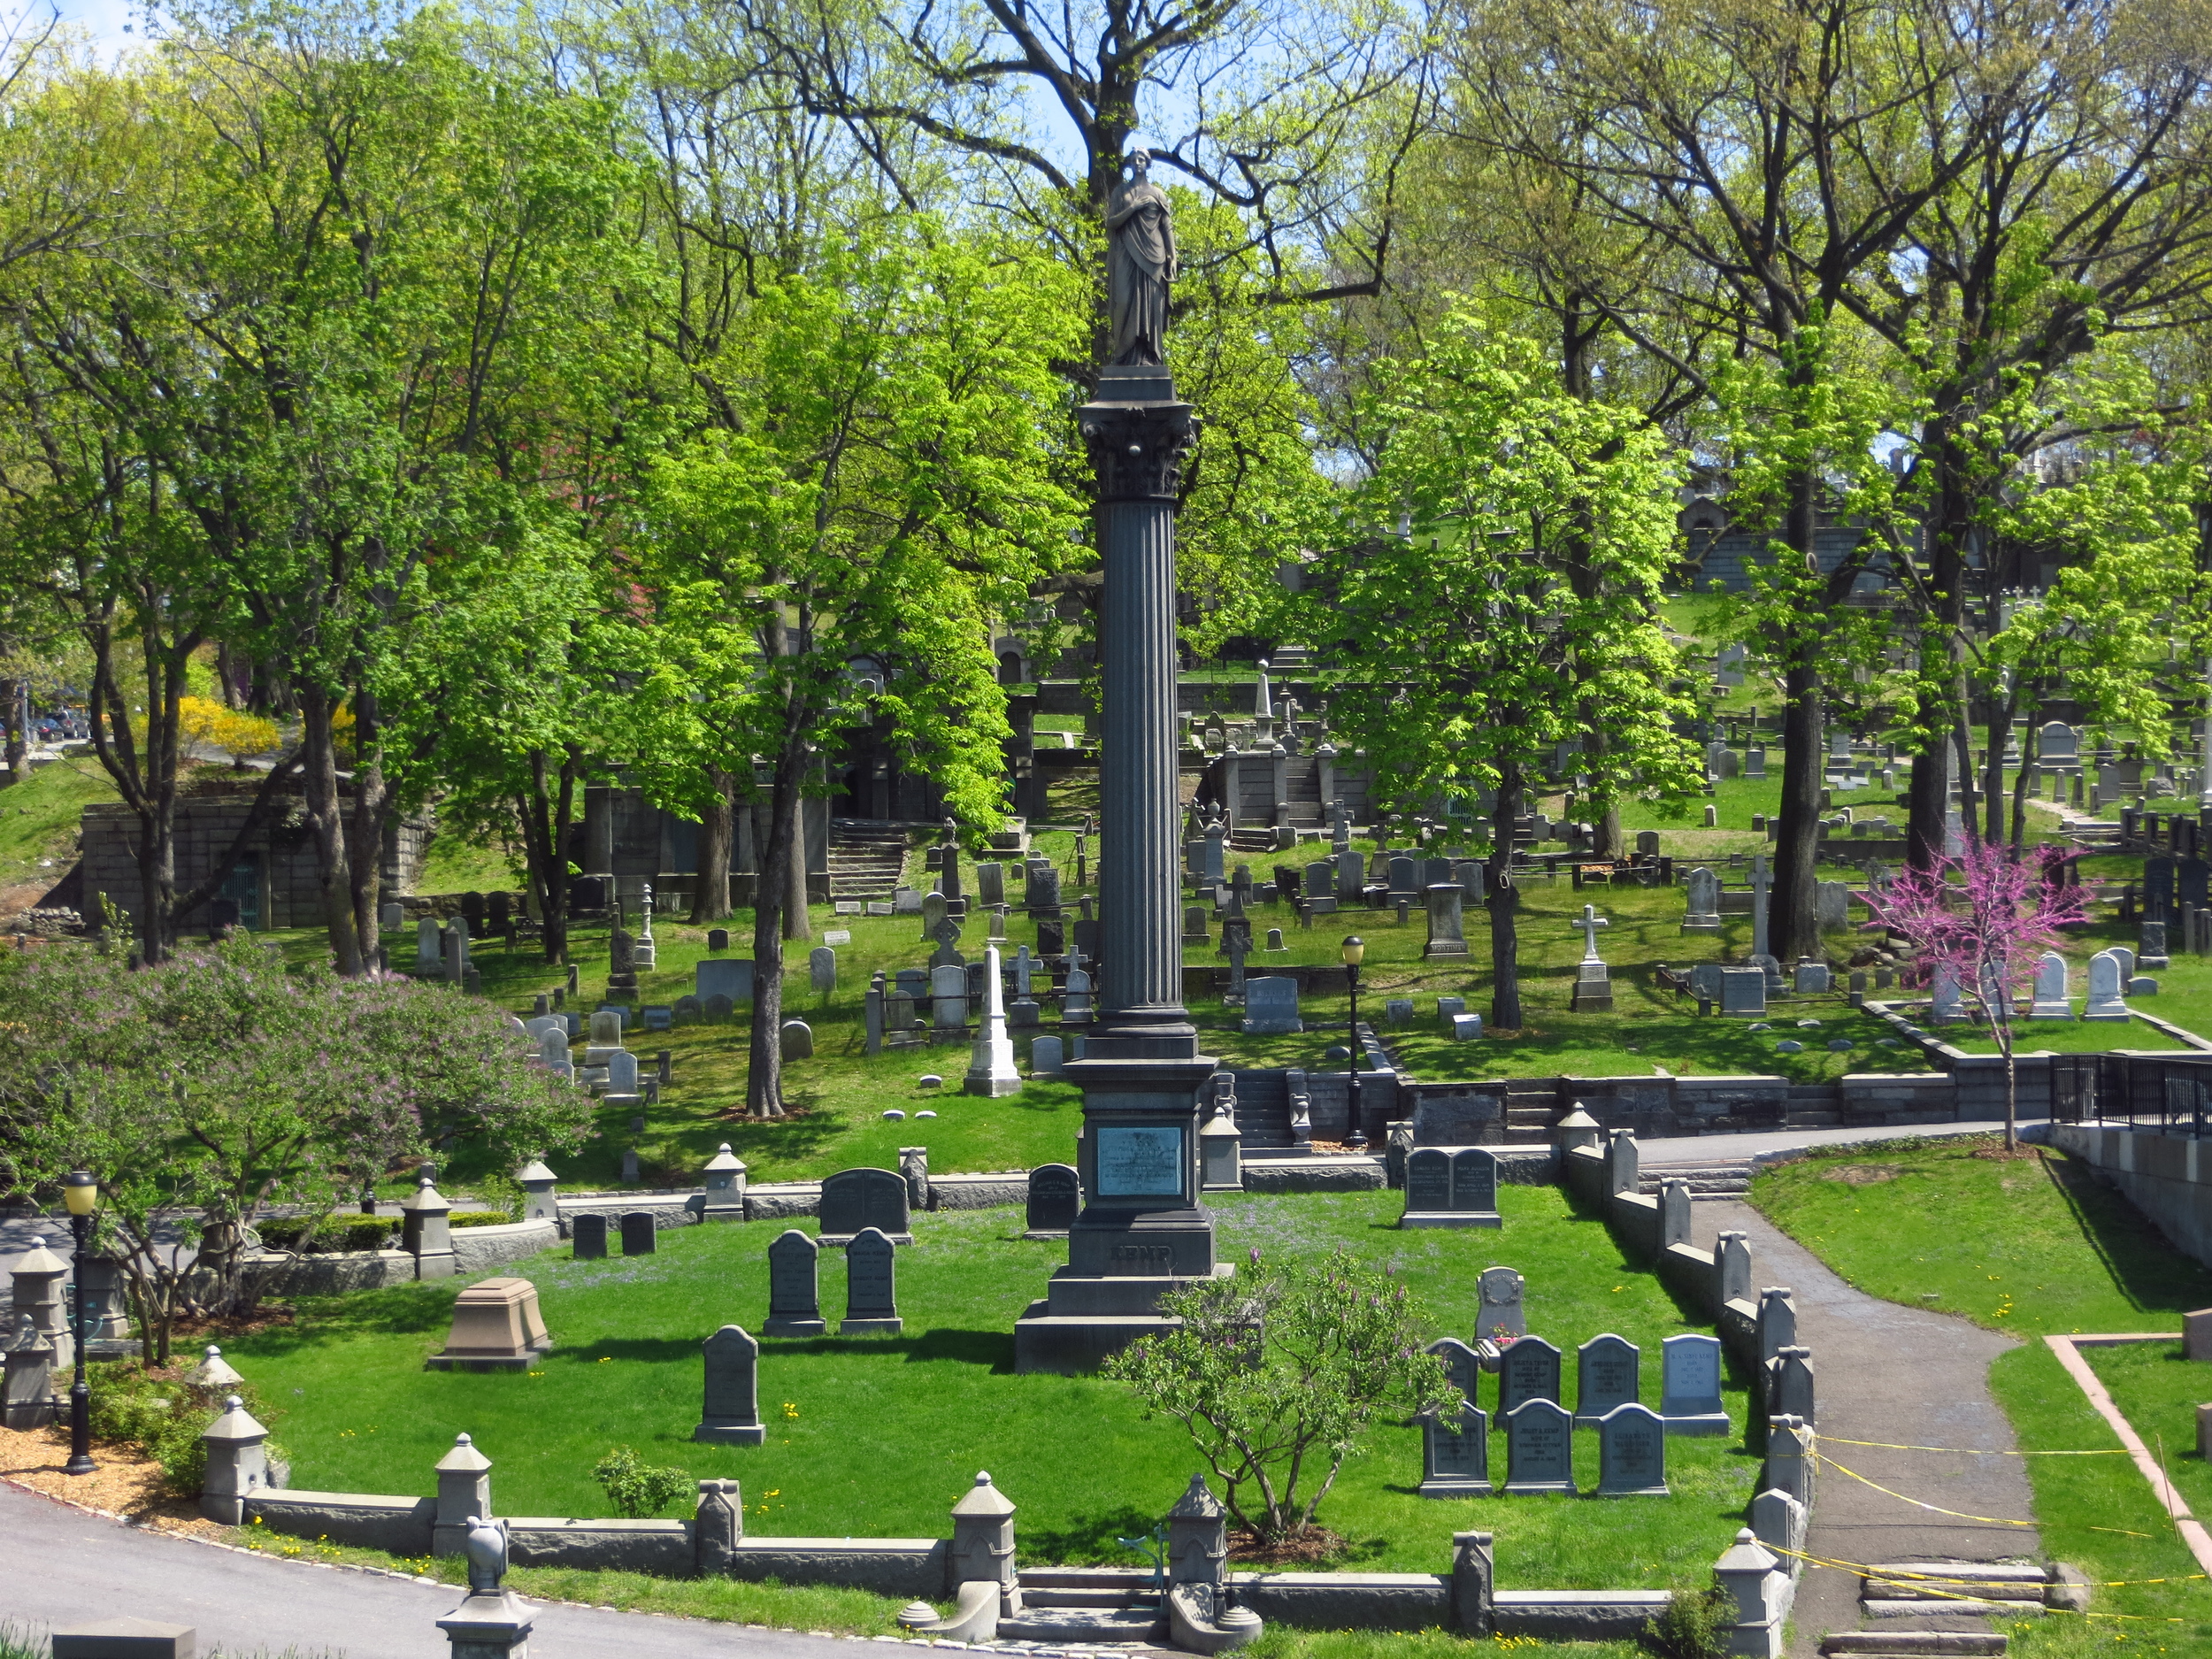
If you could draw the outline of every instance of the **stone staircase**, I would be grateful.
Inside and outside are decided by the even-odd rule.
[[[1555,1092],[1548,1087],[1527,1090],[1508,1090],[1505,1103],[1505,1143],[1510,1145],[1546,1145],[1552,1141],[1554,1125],[1565,1114],[1557,1110]]]
[[[1689,1184],[1693,1202],[1744,1198],[1747,1195],[1755,1166],[1752,1159],[1745,1158],[1690,1163],[1664,1163],[1640,1168],[1640,1193],[1656,1198],[1666,1182],[1678,1179]]]
[[[1825,1635],[1819,1645],[1823,1659],[1973,1659],[2008,1653],[2008,1636],[1987,1629],[1982,1621],[2039,1616],[2046,1610],[2047,1597],[2062,1593],[2042,1566],[2032,1563],[1933,1562],[1878,1563],[1862,1575],[1860,1609],[1863,1629]]]
[[[1032,1568],[1018,1573],[1023,1610],[1016,1617],[997,1622],[997,1641],[1056,1644],[1140,1643],[1150,1640],[1164,1622],[1161,1594],[1151,1587],[1153,1576],[1149,1568]]]
[[[1956,1631],[1863,1631],[1827,1634],[1822,1640],[1819,1651],[1824,1659],[1979,1659],[1983,1655],[2001,1656],[2008,1650],[2008,1638],[2003,1633]]]
[[[830,893],[833,900],[890,900],[900,879],[908,846],[908,827],[895,822],[839,818],[832,820],[829,855]]]
[[[1241,1139],[1241,1149],[1246,1156],[1290,1148],[1292,1141],[1287,1081],[1280,1070],[1236,1071],[1237,1103],[1235,1119]]]

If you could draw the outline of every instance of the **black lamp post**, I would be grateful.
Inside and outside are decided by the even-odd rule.
[[[1344,938],[1341,948],[1341,958],[1346,970],[1349,996],[1349,1124],[1346,1143],[1356,1149],[1365,1144],[1362,1117],[1362,1091],[1357,1007],[1360,970],[1364,950],[1363,941],[1356,935]]]
[[[96,1176],[81,1169],[70,1172],[64,1179],[64,1194],[74,1239],[74,1274],[73,1311],[76,1346],[75,1379],[71,1391],[72,1453],[63,1472],[75,1477],[94,1472],[97,1467],[89,1454],[88,1335],[85,1313],[85,1293],[90,1233],[100,1195]]]

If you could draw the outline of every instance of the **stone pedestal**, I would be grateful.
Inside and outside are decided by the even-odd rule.
[[[526,1279],[495,1276],[465,1288],[456,1301],[449,1339],[444,1349],[425,1360],[426,1369],[476,1371],[529,1370],[553,1346],[541,1319],[535,1286]]]

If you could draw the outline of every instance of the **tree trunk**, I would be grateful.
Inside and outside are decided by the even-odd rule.
[[[1970,506],[1966,488],[1966,460],[1951,434],[1953,416],[1940,412],[1931,423],[1924,464],[1937,468],[1927,544],[1931,609],[1922,617],[1920,679],[1924,687],[1945,686],[1947,704],[1956,704],[1962,695],[1957,680],[1961,659],[1961,629],[1964,613],[1964,542],[1970,531]],[[1922,709],[1921,726],[1932,734],[1924,755],[1916,757],[1908,806],[1906,865],[1913,871],[1932,871],[1942,858],[1949,801],[1949,772],[1940,762],[1953,722],[1963,715],[1962,705]]]
[[[782,921],[782,937],[791,941],[812,939],[808,879],[808,853],[805,829],[803,787],[795,787],[787,802],[780,804],[778,810],[787,811],[790,821],[785,830],[792,848],[786,874],[787,882]]]
[[[2008,793],[2004,783],[2004,755],[2017,701],[2016,691],[2001,694],[1992,688],[1987,728],[1988,745],[1985,789],[1985,843],[1993,847],[2005,842],[2005,810]],[[2025,776],[2024,755],[2022,773]]]
[[[1509,763],[1502,767],[1494,807],[1492,853],[1487,864],[1486,904],[1489,917],[1494,987],[1491,1018],[1494,1031],[1518,1031],[1522,1026],[1522,1014],[1517,976],[1517,891],[1512,878],[1514,829],[1524,787],[1518,767]]]
[[[10,784],[19,782],[28,775],[27,718],[25,681],[14,677],[0,677],[0,749]]]
[[[747,1081],[747,1110],[753,1118],[772,1118],[785,1115],[780,1088],[780,1034],[785,923],[795,861],[803,879],[803,848],[797,846],[798,806],[805,762],[804,724],[795,703],[787,711],[786,736],[775,760],[768,815],[768,832],[760,850],[756,890],[754,940],[754,989]]]
[[[1769,947],[1778,961],[1787,964],[1820,950],[1815,905],[1816,867],[1824,771],[1823,739],[1824,702],[1818,667],[1819,638],[1794,630],[1790,634],[1783,680],[1784,764],[1773,884],[1770,897]],[[1817,579],[1816,478],[1808,471],[1792,478],[1782,538],[1787,557],[1800,560],[1807,575]]]
[[[358,978],[364,971],[360,938],[355,927],[352,879],[347,845],[345,808],[339,794],[332,723],[336,708],[325,687],[310,684],[301,688],[304,788],[308,824],[316,848],[323,909],[337,972],[346,978]]]
[[[695,897],[688,920],[695,925],[727,920],[733,915],[729,897],[729,876],[734,840],[733,779],[721,769],[709,768],[709,776],[715,791],[703,812],[696,843]]]
[[[380,939],[380,903],[384,835],[390,808],[389,789],[380,764],[378,703],[373,692],[357,687],[353,702],[356,716],[352,812],[349,833],[351,905],[359,950],[365,966],[378,964]]]
[[[545,750],[530,752],[531,781],[528,794],[516,801],[523,829],[526,864],[540,916],[544,960],[550,965],[565,964],[567,942],[568,863],[566,849],[574,803],[577,764],[572,750],[564,757],[557,776]]]
[[[2021,763],[2012,792],[2012,808],[2009,845],[2016,857],[2024,844],[2025,824],[2025,808],[2030,797],[2032,774],[2040,758],[2040,726],[2031,720],[2024,740]]]

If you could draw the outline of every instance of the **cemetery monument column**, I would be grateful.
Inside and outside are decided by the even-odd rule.
[[[1109,293],[1113,341],[1093,400],[1078,411],[1078,424],[1098,477],[1097,526],[1103,570],[1099,967],[1103,981],[1098,1024],[1064,1074],[1083,1090],[1085,1125],[1079,1157],[1085,1206],[1070,1228],[1070,1264],[1056,1276],[1049,1315],[1040,1303],[1017,1327],[1018,1370],[1084,1371],[1149,1325],[1157,1297],[1179,1281],[1215,1273],[1213,1219],[1199,1202],[1198,1092],[1215,1070],[1183,1005],[1178,849],[1175,518],[1181,466],[1196,431],[1190,404],[1178,401],[1163,352],[1169,286],[1177,272],[1167,196],[1147,178],[1148,156],[1139,150],[1109,204]]]

